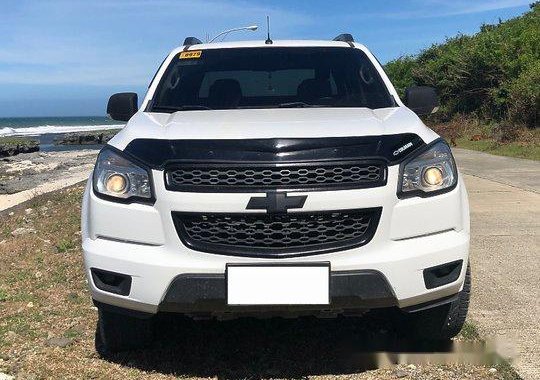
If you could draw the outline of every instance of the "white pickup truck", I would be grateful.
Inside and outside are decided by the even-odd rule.
[[[164,60],[139,107],[136,93],[114,94],[109,101],[108,112],[113,119],[129,122],[101,151],[84,196],[82,212],[82,239],[84,262],[93,299],[99,312],[95,347],[101,355],[151,344],[156,314],[163,312],[181,313],[201,319],[237,316],[360,314],[376,308],[400,309],[402,333],[425,339],[448,339],[459,333],[466,316],[470,292],[469,249],[469,214],[467,193],[448,144],[423,124],[417,114],[430,114],[438,105],[434,88],[410,87],[402,101],[378,62],[368,50],[346,33],[331,41],[269,41],[202,43],[191,36]]]

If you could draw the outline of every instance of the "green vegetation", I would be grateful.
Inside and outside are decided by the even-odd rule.
[[[468,341],[477,341],[481,339],[478,331],[475,325],[468,321],[466,321],[461,331],[459,336],[465,340]]]
[[[494,25],[483,25],[478,33],[472,36],[462,35],[447,39],[443,44],[435,44],[415,56],[402,57],[388,63],[385,68],[399,91],[403,93],[405,88],[412,85],[425,85],[437,88],[441,99],[441,113],[443,120],[447,120],[457,114],[473,115],[487,120],[504,120],[529,127],[537,127],[539,122],[540,94],[540,1],[531,5],[531,10],[519,17]]]
[[[7,157],[15,155],[21,153],[27,153],[34,152],[39,150],[39,141],[31,138],[19,137],[0,137],[0,157]]]
[[[528,147],[516,142],[514,142],[503,144],[498,143],[491,140],[486,140],[472,141],[464,136],[456,140],[458,146],[462,148],[479,151],[496,155],[521,158],[540,161],[540,147],[539,145]]]
[[[431,127],[454,146],[480,151],[492,154],[535,160],[540,160],[540,128],[533,128],[517,127],[507,122],[491,122],[458,115],[456,115],[451,121],[434,123],[428,121]]]
[[[499,373],[500,374],[500,378],[504,380],[523,380],[522,378],[511,365],[508,361],[502,361],[497,365],[495,367]]]
[[[63,253],[68,251],[77,247],[77,243],[71,240],[61,240],[56,246],[56,247],[58,253]]]
[[[18,145],[21,144],[27,143],[30,139],[22,137],[0,137],[0,144]]]
[[[540,160],[540,137],[538,130],[540,119],[540,2],[535,2],[526,13],[519,17],[493,25],[483,25],[477,34],[470,36],[461,34],[447,39],[444,43],[432,45],[415,56],[404,56],[386,64],[385,69],[401,96],[409,86],[423,85],[437,88],[441,102],[440,112],[426,119],[428,124],[454,145],[500,155]]]
[[[32,145],[40,143],[36,140],[31,138],[21,137],[11,136],[9,137],[0,137],[0,145],[11,146],[28,145]]]

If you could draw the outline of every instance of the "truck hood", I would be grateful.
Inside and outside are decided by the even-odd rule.
[[[170,114],[139,112],[133,116],[124,129],[108,143],[122,150],[134,139],[183,140],[211,140],[289,138],[311,138],[377,136],[395,134],[412,133],[417,135],[427,144],[439,136],[425,126],[413,112],[404,107],[396,107],[374,110],[363,108],[306,108],[284,109],[249,109],[198,111],[183,111]]]

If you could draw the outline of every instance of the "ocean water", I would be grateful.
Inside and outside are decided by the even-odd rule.
[[[53,134],[59,134],[71,132],[90,131],[102,130],[118,128],[122,128],[125,124],[120,124],[116,121],[111,120],[106,117],[98,116],[92,116],[88,117],[31,117],[9,118],[0,118],[0,137],[7,136],[37,136]]]

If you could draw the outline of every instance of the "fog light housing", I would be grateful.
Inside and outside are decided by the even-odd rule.
[[[423,270],[424,283],[427,289],[431,289],[445,285],[457,281],[461,273],[462,268],[463,264],[463,259],[455,261],[433,267],[427,268]]]
[[[91,276],[95,286],[100,290],[111,293],[126,296],[130,295],[130,291],[132,282],[132,277],[128,275],[99,269],[95,268],[91,268]]]

